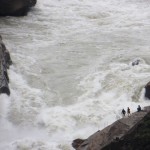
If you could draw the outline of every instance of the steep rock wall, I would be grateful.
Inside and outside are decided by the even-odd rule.
[[[8,68],[9,70],[9,67],[12,63],[9,52],[6,48],[3,42],[2,43],[2,38],[0,35],[0,93],[7,93],[5,94],[10,95],[10,91],[8,83],[9,83],[9,79],[7,71]]]

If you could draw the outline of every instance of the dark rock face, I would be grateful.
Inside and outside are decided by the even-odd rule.
[[[72,146],[72,147],[76,149],[86,140],[79,139],[77,139],[73,141]]]
[[[149,99],[150,99],[150,83],[149,81],[145,87],[145,97]]]
[[[8,75],[7,70],[12,63],[10,56],[10,55],[3,42],[2,43],[2,38],[0,35],[0,93],[7,93],[5,94],[10,95],[10,92],[8,84],[9,83],[9,79]]]
[[[132,66],[139,65],[140,61],[138,58],[137,60],[136,60],[132,62]]]
[[[37,1],[38,0],[0,0],[0,16],[22,16],[26,15],[28,11],[30,8],[31,7],[35,6],[35,5]]]

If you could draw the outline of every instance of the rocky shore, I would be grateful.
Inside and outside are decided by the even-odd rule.
[[[138,147],[140,149],[135,148],[137,144],[136,142],[141,142],[135,139],[130,141],[130,144],[128,144],[127,139],[128,136],[133,137],[133,133],[137,134],[139,139],[142,141],[146,141],[145,145],[149,148],[150,148],[150,138],[150,105],[149,107],[145,107],[143,111],[133,113],[131,116],[122,118],[118,120],[112,124],[100,131],[98,131],[92,135],[88,138],[84,140],[80,139],[77,139],[73,141],[72,146],[77,150],[128,150],[126,149],[135,150],[149,150],[147,149],[142,149],[143,147],[141,149]],[[149,126],[148,127],[146,134],[144,131],[146,130],[145,126]],[[141,124],[143,124],[143,126],[140,130]],[[138,131],[141,131],[139,134]],[[145,139],[143,140],[142,139],[143,137]],[[131,143],[132,141],[135,143]],[[136,135],[134,136],[137,137]],[[132,144],[132,148],[131,146]]]
[[[1,35],[0,37],[0,93],[7,93],[5,94],[10,95],[10,91],[8,83],[9,83],[9,79],[7,71],[8,68],[9,70],[9,67],[12,63],[9,52],[6,48],[6,47],[3,42],[2,39]]]
[[[35,6],[35,5],[37,1],[38,0],[0,0],[0,16],[22,16],[26,15],[30,8],[34,6]]]

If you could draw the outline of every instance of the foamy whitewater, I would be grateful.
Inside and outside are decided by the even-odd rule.
[[[0,150],[74,150],[71,146],[72,140],[78,138],[86,138],[98,130],[102,129],[113,122],[122,117],[121,112],[122,108],[130,107],[132,112],[135,112],[138,105],[145,106],[150,105],[150,101],[144,98],[144,87],[146,83],[150,81],[150,1],[144,0],[48,0],[38,0],[38,3],[26,17],[8,17],[0,18],[0,33],[3,37],[3,40],[10,52],[13,63],[9,70],[10,86],[11,93],[10,97],[4,94],[0,95]],[[141,60],[139,65],[133,67],[131,63],[137,59]]]

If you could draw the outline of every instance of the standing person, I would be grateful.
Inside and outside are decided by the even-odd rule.
[[[139,104],[137,110],[139,113],[141,110],[141,106]]]
[[[127,111],[128,116],[130,116],[130,108],[128,106]]]
[[[123,116],[125,116],[126,112],[123,108],[122,111]]]

